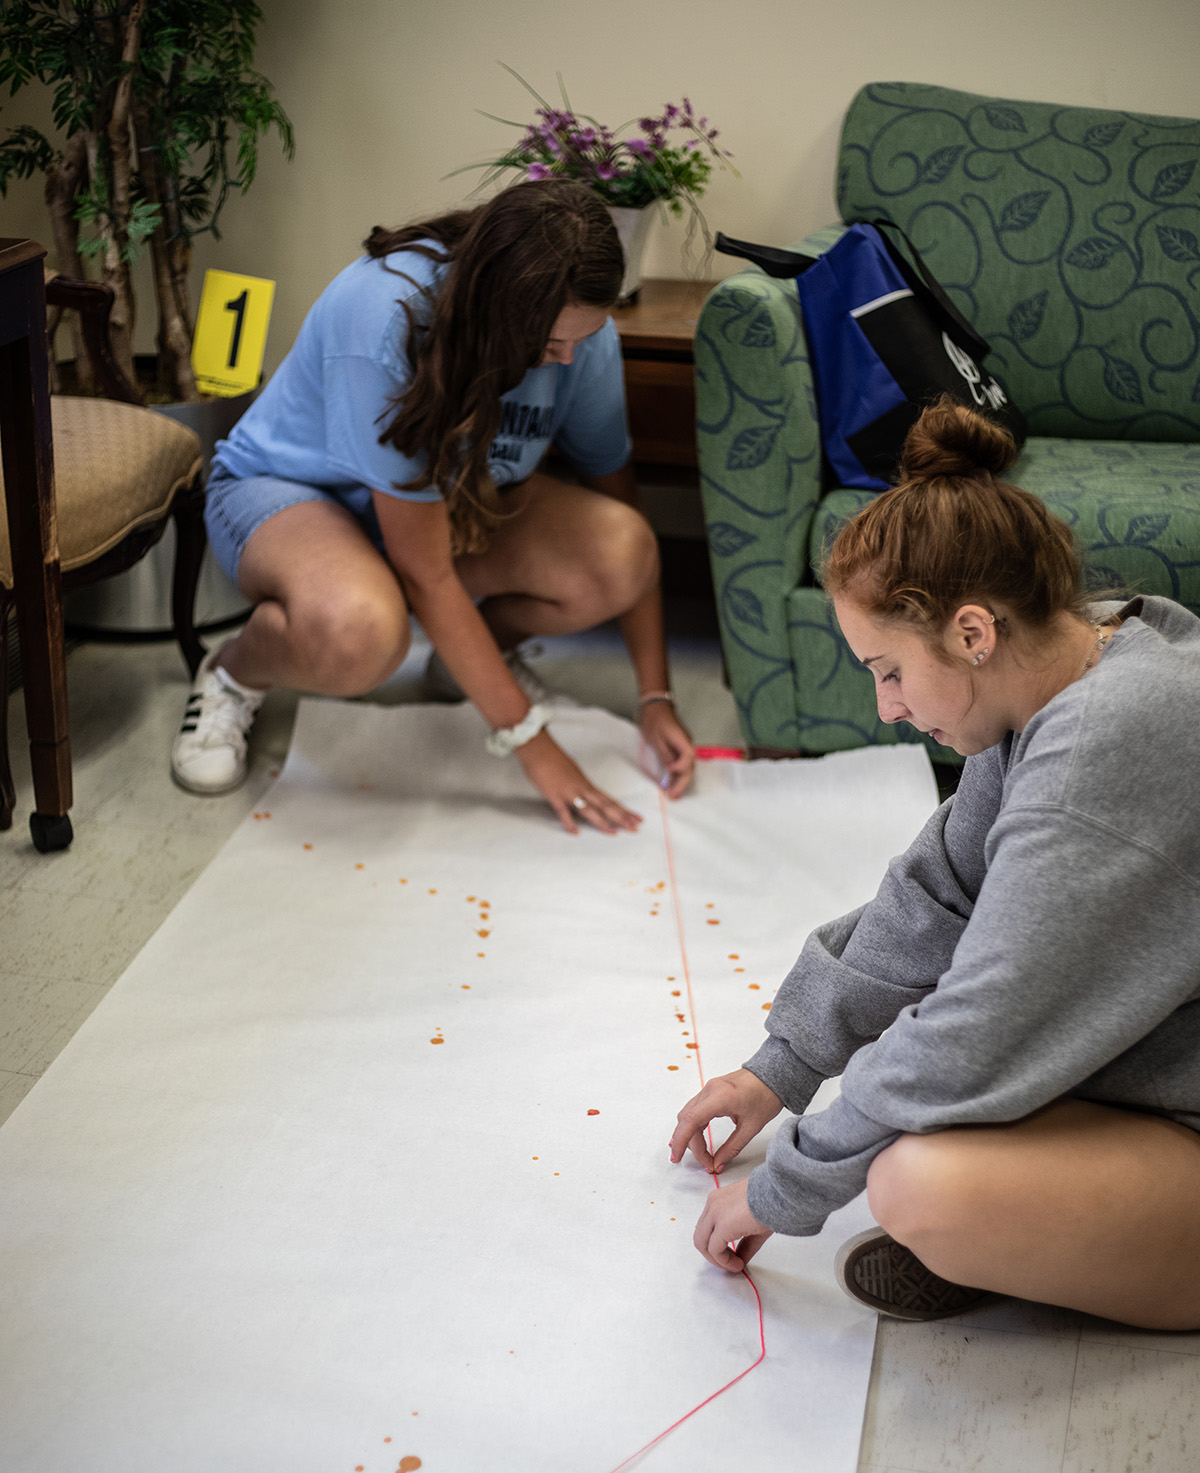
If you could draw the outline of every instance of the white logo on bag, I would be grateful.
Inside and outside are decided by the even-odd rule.
[[[947,333],[943,331],[942,340],[947,356],[967,383],[974,401],[977,405],[994,409],[1007,402],[1006,396],[997,381],[988,374],[985,382],[982,370],[969,354],[951,339]]]

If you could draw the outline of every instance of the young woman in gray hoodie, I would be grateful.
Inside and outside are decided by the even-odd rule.
[[[864,1188],[880,1228],[848,1243],[838,1264],[845,1289],[882,1312],[919,1319],[957,1312],[989,1291],[1047,1302],[1157,1330],[1200,1328],[1200,619],[1165,597],[1096,602],[1086,596],[1071,533],[1037,498],[1000,479],[1015,458],[1011,439],[980,417],[945,400],[925,412],[907,440],[899,483],[842,528],[823,571],[846,643],[875,677],[881,719],[910,722],[967,757],[957,794],[941,806],[865,907],[815,930],[770,1010],[767,1040],[741,1071],[713,1080],[682,1110],[670,1149],[718,1172],[783,1108],[793,1113],[747,1180],[710,1193],[694,1242],[714,1265],[740,1272],[771,1231],[807,1235]],[[841,1075],[841,1094],[826,1111],[804,1114],[820,1082]],[[718,1116],[734,1120],[734,1132],[711,1156],[703,1131]]]

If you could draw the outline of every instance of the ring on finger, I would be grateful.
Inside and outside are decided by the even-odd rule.
[[[588,800],[582,796],[577,796],[571,800],[571,806],[577,811],[583,811],[588,805]]]

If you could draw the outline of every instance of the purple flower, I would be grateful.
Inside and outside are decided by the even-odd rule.
[[[528,165],[526,173],[527,179],[533,181],[546,179],[552,176],[552,170],[545,164],[538,162],[533,162]]]
[[[596,167],[596,177],[603,180],[611,180],[618,177],[618,173],[611,163],[605,162],[601,162]]]

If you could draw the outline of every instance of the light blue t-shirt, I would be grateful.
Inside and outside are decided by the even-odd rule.
[[[399,490],[423,470],[423,459],[410,457],[378,439],[412,377],[406,351],[408,324],[400,300],[412,301],[418,320],[423,316],[422,292],[435,291],[448,267],[404,250],[381,260],[363,256],[339,273],[310,310],[291,350],[252,406],[215,450],[221,466],[235,477],[271,475],[328,489],[356,511],[366,510],[372,489],[413,501],[438,501],[439,490]],[[619,340],[612,320],[578,346],[571,365],[551,364],[533,368],[517,387],[502,397],[502,424],[489,452],[489,472],[499,488],[532,475],[552,441],[581,475],[606,475],[621,468],[631,455]]]

